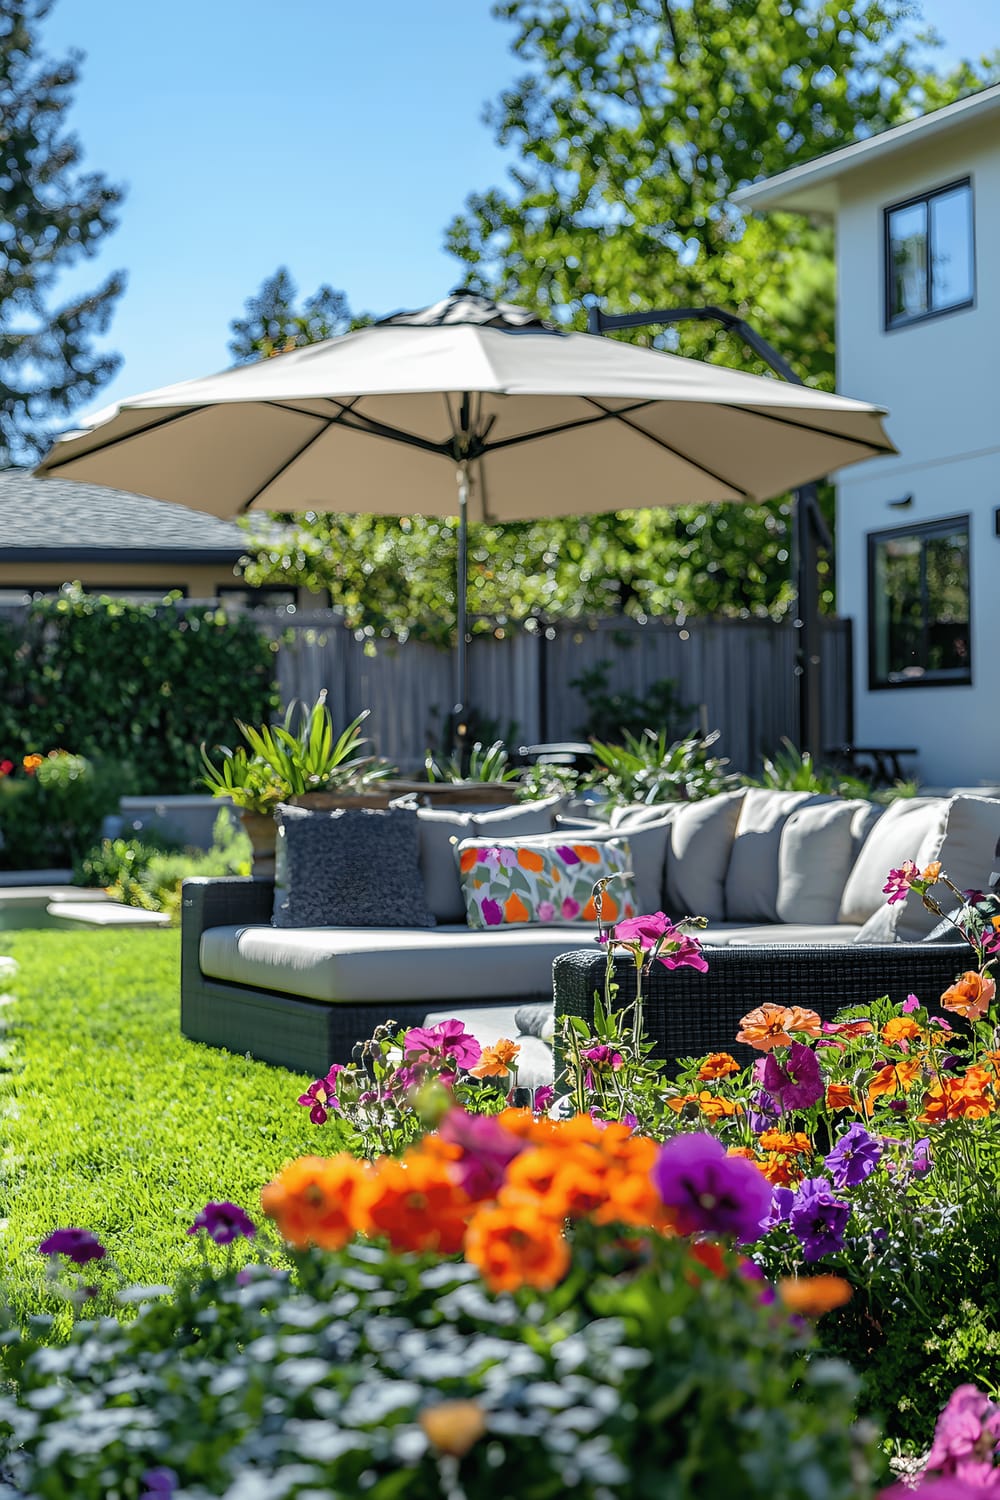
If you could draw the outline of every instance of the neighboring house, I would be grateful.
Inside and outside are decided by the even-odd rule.
[[[973,785],[1000,780],[1000,587],[1000,385],[996,372],[1000,316],[1000,85],[742,190],[737,199],[743,208],[798,212],[835,223],[837,247],[837,390],[888,407],[887,428],[900,454],[859,465],[837,481],[837,610],[853,618],[855,629],[855,738],[859,744],[917,747],[921,777],[926,783]]]
[[[20,604],[37,595],[55,593],[65,584],[78,581],[86,590],[139,600],[158,600],[169,591],[179,591],[184,597],[238,603],[295,604],[298,596],[295,588],[248,590],[235,568],[247,545],[246,533],[235,524],[178,505],[114,489],[82,483],[35,478],[26,470],[0,470],[0,604]]]

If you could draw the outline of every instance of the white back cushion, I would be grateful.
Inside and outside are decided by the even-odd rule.
[[[666,874],[667,882],[668,912],[676,921],[684,916],[701,916],[718,921],[725,920],[725,882],[737,821],[745,789],[678,806],[671,822]]]
[[[853,825],[861,807],[860,802],[831,800],[802,806],[790,814],[780,830],[776,911],[780,922],[802,924],[837,924],[845,884],[854,863]]]
[[[947,808],[946,798],[919,797],[894,801],[874,824],[863,845],[847,880],[841,901],[839,921],[863,924],[887,901],[883,889],[890,870],[901,866],[906,859],[917,861],[923,843],[929,834],[942,830]]]
[[[777,902],[779,883],[779,846],[782,830],[788,818],[797,809],[814,802],[831,800],[808,792],[789,792],[767,788],[749,787],[746,792],[740,811],[725,881],[725,907],[727,920],[756,921],[774,921],[778,919]]]

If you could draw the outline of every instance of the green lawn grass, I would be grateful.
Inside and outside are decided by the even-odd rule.
[[[183,1268],[200,1264],[199,1238],[184,1232],[207,1200],[232,1200],[259,1219],[259,1190],[290,1157],[337,1148],[336,1126],[314,1127],[295,1099],[309,1079],[187,1040],[179,1033],[179,932],[108,929],[90,932],[18,931],[0,934],[0,952],[15,956],[21,968],[11,987],[17,998],[0,1012],[2,1047],[3,1170],[0,1179],[0,1240],[3,1292],[17,1315],[53,1308],[38,1242],[56,1226],[80,1226],[98,1234],[128,1282],[150,1284],[170,1281]]]

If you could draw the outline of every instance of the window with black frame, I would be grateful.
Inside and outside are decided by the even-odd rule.
[[[892,328],[971,304],[974,296],[973,216],[971,182],[966,179],[885,209],[886,328]]]
[[[868,534],[868,596],[869,684],[872,689],[967,683],[972,681],[970,634],[969,519],[963,516],[924,525]]]

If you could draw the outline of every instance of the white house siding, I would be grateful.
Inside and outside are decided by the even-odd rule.
[[[900,455],[844,472],[838,486],[838,611],[855,619],[856,742],[862,744],[918,747],[921,779],[932,785],[971,785],[1000,783],[1000,538],[994,534],[994,509],[1000,506],[1000,123],[993,119],[975,128],[897,153],[877,164],[848,173],[841,181],[838,220],[838,390],[885,405],[891,413],[887,426]],[[868,690],[867,534],[968,513],[970,520],[973,684]],[[973,182],[975,305],[886,332],[884,325],[884,208],[966,176]],[[890,505],[908,495],[914,499],[904,510]]]

